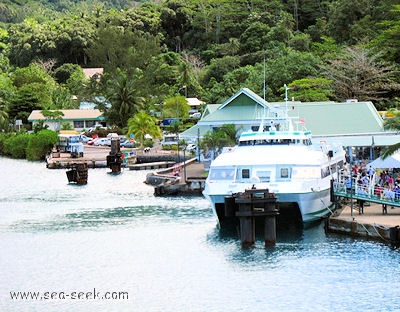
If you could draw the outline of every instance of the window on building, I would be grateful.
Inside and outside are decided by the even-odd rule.
[[[85,127],[87,128],[92,127],[96,124],[94,120],[86,120],[85,123],[86,124]]]
[[[73,124],[74,124],[74,128],[84,128],[84,121],[74,121]]]

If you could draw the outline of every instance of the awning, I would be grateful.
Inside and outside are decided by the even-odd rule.
[[[377,146],[387,146],[395,144],[400,142],[400,135],[396,134],[384,134],[380,135],[375,133],[374,135],[340,136],[334,136],[325,139],[331,141],[334,141],[340,143],[344,146],[360,147]],[[315,138],[324,139],[326,138],[319,137],[313,137]]]
[[[387,146],[395,144],[400,142],[400,135],[384,135],[380,136],[373,136],[373,142],[374,146]]]
[[[372,146],[372,136],[368,135],[364,136],[340,136],[332,138],[330,139],[339,142],[344,146],[350,146],[354,147],[363,146]]]
[[[390,156],[383,160],[382,158],[378,158],[367,165],[370,166],[373,168],[400,168],[400,153],[398,152]]]

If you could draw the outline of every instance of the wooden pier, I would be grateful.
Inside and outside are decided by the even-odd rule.
[[[157,196],[182,195],[201,195],[204,188],[206,177],[205,175],[204,164],[197,162],[196,157],[183,162],[172,165],[174,166],[151,173],[146,176],[146,183],[154,186],[154,195]]]
[[[127,168],[129,168],[129,170],[148,170],[155,169],[168,168],[173,166],[174,164],[175,166],[175,162],[171,161],[160,161],[158,162],[141,163],[129,164],[128,163]]]

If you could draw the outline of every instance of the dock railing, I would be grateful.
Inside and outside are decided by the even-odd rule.
[[[400,187],[388,186],[389,185],[382,186],[377,183],[375,174],[366,182],[362,182],[360,175],[351,175],[350,178],[348,173],[340,173],[337,180],[334,181],[333,186],[333,192],[336,197],[347,198],[359,200],[393,206],[394,207],[400,207]],[[351,178],[351,183],[347,180]],[[367,179],[363,180],[367,181]]]

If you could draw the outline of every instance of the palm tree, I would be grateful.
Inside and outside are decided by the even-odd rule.
[[[145,111],[141,111],[133,117],[128,119],[128,135],[133,134],[142,147],[145,140],[145,135],[148,134],[155,138],[161,138],[161,132],[160,128],[156,124],[156,119],[147,114]]]
[[[387,130],[392,129],[390,130],[395,130],[400,131],[400,112],[398,111],[393,111],[395,117],[391,118],[385,119],[384,124],[384,128]],[[397,143],[387,147],[381,155],[382,159],[384,159],[390,156],[400,149],[400,142],[398,143]]]
[[[129,117],[138,112],[143,108],[144,98],[139,96],[138,81],[140,77],[141,71],[136,69],[133,75],[136,77],[129,77],[126,73],[119,69],[118,68],[115,78],[110,81],[107,88],[108,99],[112,105],[107,114],[108,120],[113,123],[122,128],[125,126]]]
[[[213,153],[212,158],[219,154],[223,147],[236,145],[237,130],[233,124],[228,124],[221,127],[221,128],[215,131],[207,131],[204,136],[202,140],[202,149],[209,150]]]

